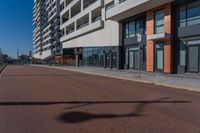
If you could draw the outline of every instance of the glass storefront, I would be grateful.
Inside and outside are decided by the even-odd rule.
[[[115,51],[113,51],[106,47],[92,47],[90,48],[83,48],[83,64],[84,66],[95,67],[100,67],[113,68],[117,68],[117,61],[118,57],[117,56],[117,52]]]
[[[129,69],[138,69],[139,61],[139,56],[138,58],[139,54],[139,48],[137,47],[133,47],[135,48],[126,48],[125,59],[125,65],[128,66]]]
[[[180,15],[179,13],[180,19],[180,27],[190,26],[191,25],[200,24],[200,1],[198,0],[191,2],[181,5],[179,11],[180,9]]]
[[[190,41],[180,41],[179,46],[179,64],[180,66],[184,66],[186,67],[186,71],[189,72],[198,72],[196,73],[200,72],[200,40],[192,40]]]
[[[99,67],[104,67],[104,52],[103,54],[104,49],[102,48],[83,48],[83,64],[84,66]]]
[[[162,71],[163,71],[164,67],[164,43],[156,43],[155,46],[155,70]]]

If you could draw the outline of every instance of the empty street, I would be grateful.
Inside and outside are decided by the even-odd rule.
[[[130,81],[91,75],[61,70],[31,66],[16,66],[12,65],[5,68],[0,78],[0,133],[200,133],[200,93],[181,90],[148,84],[144,84]]]

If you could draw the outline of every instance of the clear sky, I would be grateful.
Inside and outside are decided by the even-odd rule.
[[[2,48],[3,52],[7,54],[12,57],[16,57],[17,55],[17,47],[19,47],[20,54],[26,54],[29,52],[28,51],[32,50],[33,45],[32,44],[32,33],[33,29],[32,24],[32,12],[34,0],[0,0],[0,48]]]

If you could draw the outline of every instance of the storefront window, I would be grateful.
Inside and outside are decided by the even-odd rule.
[[[104,54],[103,50],[104,52],[104,47],[101,47],[97,48],[83,48],[83,63],[85,66],[98,67],[104,67]]]
[[[186,42],[185,41],[181,41],[180,43],[179,50],[179,65],[185,66],[186,64]]]
[[[198,24],[200,24],[200,1],[194,1],[196,2],[191,2],[184,5],[181,5],[180,8],[180,27],[188,26]]]
[[[163,33],[164,33],[164,10],[158,10],[160,11],[156,11],[155,14],[155,32],[156,34]]]

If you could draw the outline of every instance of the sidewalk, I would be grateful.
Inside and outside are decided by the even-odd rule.
[[[136,81],[137,82],[146,83],[171,87],[179,89],[184,89],[192,91],[196,91],[200,92],[200,75],[198,74],[167,74],[155,73],[141,72],[141,75],[139,79],[137,71],[129,70],[113,70],[101,68],[85,67],[81,67],[63,66],[52,66],[36,65],[32,65],[35,66],[39,66],[43,67],[59,69],[64,70],[72,71],[90,74],[94,75],[98,75],[103,76],[115,78],[126,80]]]

